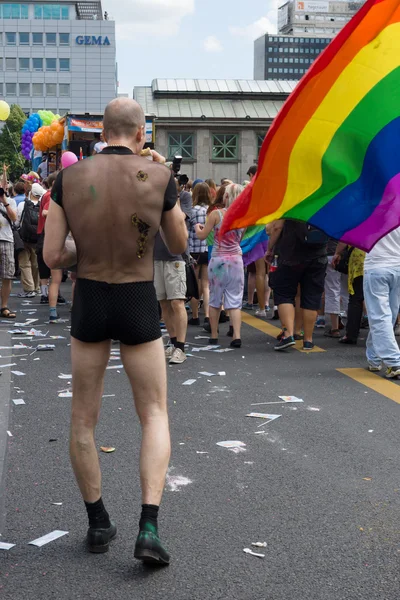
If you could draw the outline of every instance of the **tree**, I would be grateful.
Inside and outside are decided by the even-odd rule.
[[[4,163],[9,165],[8,176],[11,181],[17,181],[22,173],[27,170],[28,166],[27,162],[20,152],[21,144],[21,130],[26,118],[26,116],[18,105],[13,104],[10,108],[10,115],[3,127],[0,136],[0,166]]]

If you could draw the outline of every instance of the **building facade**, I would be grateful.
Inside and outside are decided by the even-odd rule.
[[[319,55],[331,41],[332,37],[316,36],[305,34],[300,36],[290,35],[275,35],[265,34],[256,40],[254,44],[254,78],[257,80],[265,79],[290,80],[299,80],[304,74]]]
[[[68,112],[79,114],[102,114],[107,103],[117,95],[115,22],[104,19],[101,1],[42,0],[38,1],[26,0],[21,3],[12,1],[7,3],[0,2],[0,96],[10,103],[19,104],[24,112],[29,113],[44,109],[61,114]]]
[[[334,37],[356,13],[364,3],[364,0],[360,0],[355,2],[350,2],[346,0],[290,0],[282,4],[278,9],[278,32],[284,34],[308,34],[320,36],[329,36]]]
[[[151,87],[134,87],[133,96],[142,106],[146,114],[154,118],[155,136],[155,149],[171,160],[177,155],[183,156],[181,173],[187,174],[190,179],[203,178],[213,178],[217,183],[224,177],[236,182],[242,182],[248,178],[246,174],[249,167],[257,162],[262,143],[268,129],[284,102],[295,86],[295,82],[285,81],[207,80],[160,80],[153,80]]]

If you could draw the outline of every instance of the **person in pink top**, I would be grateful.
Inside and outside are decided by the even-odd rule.
[[[226,187],[224,198],[225,209],[217,209],[211,213],[205,225],[197,224],[195,230],[197,237],[204,241],[213,229],[215,236],[211,259],[208,268],[210,291],[210,315],[211,335],[210,344],[218,345],[218,324],[222,305],[230,312],[230,318],[233,328],[233,340],[230,347],[241,348],[241,312],[244,282],[244,275],[242,255],[240,244],[244,230],[236,230],[228,232],[220,238],[219,233],[226,210],[231,205],[244,189],[241,185],[231,184]]]

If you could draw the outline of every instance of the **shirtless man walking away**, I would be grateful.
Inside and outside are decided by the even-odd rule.
[[[145,117],[140,105],[129,98],[114,99],[107,107],[104,116],[104,131],[108,146],[98,155],[80,162],[61,172],[53,188],[52,199],[46,225],[44,260],[51,269],[68,267],[77,263],[77,277],[72,316],[71,343],[73,388],[70,452],[73,469],[87,509],[89,524],[87,539],[89,551],[99,553],[108,551],[110,541],[116,536],[116,527],[110,520],[101,498],[101,475],[94,434],[100,411],[104,374],[109,360],[111,340],[120,340],[122,361],[132,388],[136,408],[142,428],[140,471],[143,504],[134,557],[148,563],[169,564],[169,556],[158,537],[157,518],[170,456],[170,441],[166,395],[166,366],[159,324],[158,308],[153,280],[153,259],[154,239],[160,228],[170,251],[180,255],[187,246],[187,231],[184,215],[177,204],[177,192],[173,175],[166,167],[138,156],[145,143]],[[66,239],[70,230],[76,245]],[[162,158],[154,152],[155,160]]]

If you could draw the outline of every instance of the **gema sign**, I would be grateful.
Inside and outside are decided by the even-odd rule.
[[[110,42],[108,38],[109,37],[95,36],[77,36],[76,39],[76,44],[81,45],[106,46],[110,46]]]

